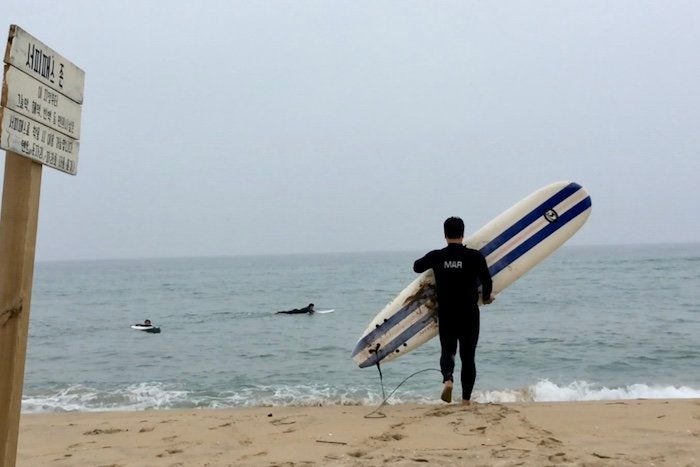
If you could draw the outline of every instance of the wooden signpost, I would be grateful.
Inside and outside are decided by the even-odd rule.
[[[77,171],[84,78],[82,70],[49,47],[17,26],[11,25],[4,60],[3,82],[0,103],[0,149],[6,150],[4,180],[0,219],[0,466],[10,467],[15,466],[28,334],[42,170],[42,164],[75,175]]]

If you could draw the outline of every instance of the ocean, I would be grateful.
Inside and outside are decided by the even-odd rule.
[[[441,387],[437,338],[416,350],[382,366],[382,381],[376,368],[359,369],[349,356],[358,338],[374,316],[417,276],[412,271],[413,261],[425,252],[374,253],[40,262],[35,267],[28,349],[22,409],[24,413],[41,412],[243,407],[269,405],[378,404],[393,391],[387,403],[438,403]],[[482,307],[474,399],[483,402],[599,400],[638,398],[700,398],[700,244],[627,246],[564,246],[500,294],[492,305]],[[312,301],[318,309],[335,309],[334,313],[309,315],[275,315],[274,311],[307,306]],[[146,319],[161,327],[160,335],[131,330],[130,325]]]

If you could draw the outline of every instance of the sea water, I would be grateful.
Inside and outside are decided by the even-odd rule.
[[[57,262],[36,263],[22,411],[26,412],[128,410],[201,407],[210,408],[269,405],[378,404],[398,386],[387,403],[438,403],[441,386],[438,339],[382,367],[382,380],[376,367],[361,369],[351,360],[351,350],[370,320],[413,279],[412,262],[425,252],[394,252],[303,255]],[[482,307],[474,399],[484,402],[586,400],[633,398],[700,398],[700,244],[657,246],[565,246],[501,293],[492,305]],[[275,311],[305,306],[312,301],[318,309],[335,309],[334,313],[309,315],[275,315]],[[148,318],[161,328],[161,334],[148,334],[129,327]]]

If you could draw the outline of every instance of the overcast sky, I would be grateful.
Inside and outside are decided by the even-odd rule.
[[[572,244],[614,244],[700,241],[700,2],[584,1],[475,2],[463,1],[69,1],[3,0],[0,23],[4,35],[16,23],[86,71],[78,176],[44,167],[36,260],[430,249],[442,245],[442,221],[449,215],[461,215],[472,232],[534,190],[557,180],[573,180],[587,187],[593,199],[593,213]]]

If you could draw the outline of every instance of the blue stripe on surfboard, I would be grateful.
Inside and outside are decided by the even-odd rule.
[[[587,197],[575,205],[570,209],[560,215],[557,221],[550,223],[518,246],[501,259],[490,266],[489,270],[492,276],[494,276],[525,254],[552,234],[564,226],[591,207],[591,197]]]
[[[434,321],[434,315],[427,315],[426,317],[421,319],[409,327],[395,338],[387,345],[383,347],[380,347],[376,353],[372,353],[368,359],[359,364],[360,369],[373,365],[382,360],[392,353],[423,329],[427,327],[430,323]]]
[[[485,245],[479,250],[485,257],[500,247],[528,226],[537,220],[548,210],[552,208],[571,196],[582,188],[579,184],[572,182],[539,205]]]
[[[479,250],[485,257],[490,253],[508,241],[538,219],[547,211],[560,203],[578,191],[582,188],[579,184],[572,182],[557,192],[511,226]],[[377,326],[372,331],[357,342],[352,354],[353,357],[364,350],[368,346],[373,345],[377,338],[385,333],[390,329],[409,316],[417,307],[409,303]],[[492,276],[496,275],[492,271]]]
[[[407,317],[431,298],[433,294],[429,294],[427,289],[424,294],[417,300],[415,300],[407,304],[400,309],[393,315],[374,329],[369,333],[358,341],[353,351],[352,356],[353,357],[364,350],[369,346],[373,345],[377,338],[384,334],[389,329],[390,329]]]
[[[494,276],[546,239],[554,233],[591,207],[591,201],[590,196],[586,198],[561,215],[557,220],[562,222],[554,222],[548,225],[525,241],[517,248],[512,251],[502,259],[489,268],[497,271],[491,273]],[[412,325],[384,346],[379,348],[377,353],[373,354],[359,365],[362,368],[375,364],[380,361],[393,352],[425,328],[430,324],[430,319],[421,319]]]

